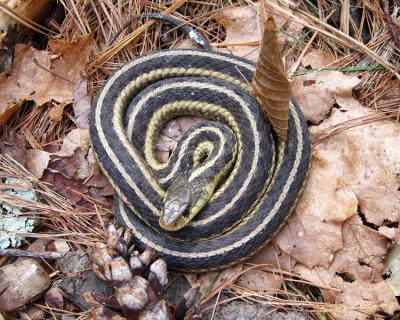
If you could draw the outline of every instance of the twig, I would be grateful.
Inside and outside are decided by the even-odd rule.
[[[314,146],[319,143],[323,140],[331,136],[352,128],[359,126],[364,125],[381,120],[392,118],[395,116],[395,112],[388,112],[388,114],[384,113],[378,113],[360,117],[349,120],[327,128],[312,136],[312,142]]]
[[[299,66],[303,58],[307,52],[313,42],[318,34],[318,31],[315,31],[308,42],[303,50],[297,59],[298,60],[294,63],[290,69],[289,74],[295,72]],[[323,20],[326,21],[333,15],[334,11],[333,11]]]
[[[0,256],[9,257],[23,257],[40,258],[52,260],[56,260],[64,257],[67,253],[65,252],[34,252],[18,249],[0,249]]]
[[[392,20],[390,13],[389,2],[388,0],[382,0],[383,10],[385,14],[386,23],[387,23],[390,33],[394,41],[395,45],[399,50],[400,48],[400,37],[398,32],[396,32],[395,27]]]
[[[72,85],[75,85],[75,83],[64,77],[45,67],[41,65],[37,59],[35,58],[33,58],[33,62],[40,68],[54,75],[55,76],[60,78],[64,80]]]

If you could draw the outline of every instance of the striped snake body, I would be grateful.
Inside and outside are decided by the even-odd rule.
[[[93,147],[102,168],[116,191],[115,216],[120,223],[133,229],[133,234],[139,248],[150,246],[166,259],[171,268],[187,271],[202,271],[219,269],[242,261],[259,250],[282,225],[294,207],[305,183],[310,161],[310,142],[306,124],[294,99],[290,104],[288,140],[283,144],[272,134],[255,99],[249,95],[249,88],[255,68],[253,63],[241,58],[215,52],[185,49],[163,51],[140,57],[126,64],[109,78],[96,99],[90,121],[90,133]],[[195,181],[203,176],[214,176],[220,172],[230,171],[229,176],[223,178],[223,183],[214,182],[212,197],[187,226],[180,230],[172,231],[160,228],[160,221],[167,221],[162,211],[166,187],[175,183],[183,169],[195,165],[199,173],[191,173],[189,179]],[[190,130],[179,143],[169,162],[165,164],[159,163],[154,156],[154,141],[159,131],[168,120],[180,115],[200,115],[211,120]],[[229,163],[218,170],[212,167],[220,155]],[[228,129],[236,138],[236,143],[225,133]],[[223,151],[223,145],[232,152]],[[217,120],[224,125],[215,125]]]

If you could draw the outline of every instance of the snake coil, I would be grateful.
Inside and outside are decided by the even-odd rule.
[[[187,49],[163,51],[145,55],[127,63],[109,78],[94,102],[90,122],[90,134],[94,151],[102,168],[116,191],[115,216],[120,223],[132,229],[136,243],[141,248],[150,246],[166,259],[171,268],[187,271],[202,271],[219,269],[242,261],[258,251],[284,223],[296,204],[306,180],[309,167],[311,146],[306,124],[299,108],[294,99],[290,104],[288,139],[284,144],[271,133],[255,99],[249,95],[249,88],[255,68],[253,63],[244,59],[221,53]],[[237,141],[237,159],[230,175],[217,189],[210,201],[188,226],[179,231],[173,232],[161,229],[158,223],[165,193],[164,186],[172,182],[177,171],[176,167],[158,163],[154,158],[152,142],[164,123],[173,117],[190,114],[201,115],[209,119],[222,122],[235,133]],[[178,160],[189,151],[176,150]],[[204,170],[213,170],[209,166]]]

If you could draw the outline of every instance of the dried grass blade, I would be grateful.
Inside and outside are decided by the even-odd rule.
[[[336,41],[344,46],[349,48],[354,46],[359,49],[386,68],[386,69],[398,79],[400,79],[400,75],[397,70],[398,68],[388,61],[383,57],[370,49],[365,45],[361,42],[349,36],[317,18],[299,9],[296,11],[304,16],[304,19],[294,15],[288,10],[272,2],[268,2],[271,11],[282,16],[291,18],[292,20],[297,22],[314,30]],[[309,23],[305,20],[312,20],[316,24],[321,26],[319,27]],[[285,8],[287,6],[284,4]]]
[[[0,2],[0,11],[2,12],[19,23],[30,29],[43,35],[48,36],[49,33],[55,34],[55,32],[50,30],[31,20],[23,16],[4,3]]]

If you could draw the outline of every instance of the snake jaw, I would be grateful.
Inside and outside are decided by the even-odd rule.
[[[170,225],[174,224],[183,213],[184,213],[188,206],[186,203],[182,203],[182,201],[177,199],[175,200],[167,201],[164,205],[164,211],[163,220],[165,224]]]

